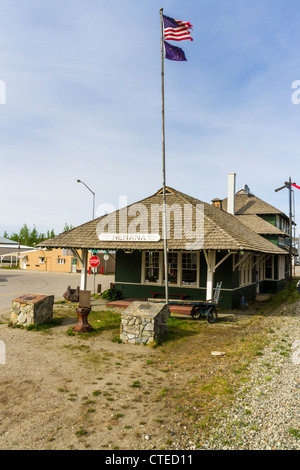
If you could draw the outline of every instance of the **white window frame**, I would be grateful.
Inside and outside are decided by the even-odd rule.
[[[61,264],[62,265],[66,264],[66,259],[64,258],[57,258],[57,264]]]
[[[285,278],[285,256],[283,255],[279,255],[278,258],[278,280],[286,279]]]
[[[158,282],[146,282],[145,270],[146,268],[146,253],[144,250],[142,253],[142,274],[141,283],[147,285],[151,285],[155,286],[163,284],[162,283],[163,276],[162,273],[162,253],[160,252],[158,252],[159,256],[159,273]],[[148,252],[151,252],[153,250],[148,250]]]
[[[197,259],[196,260],[196,284],[183,284],[182,275],[183,270],[182,261],[182,255],[184,254],[182,251],[181,255],[180,264],[180,282],[182,287],[197,288],[197,286],[199,286],[200,277],[199,254],[200,253],[186,252],[185,253],[197,254],[196,255]]]
[[[253,260],[253,256],[251,255],[245,257],[245,260],[241,260],[244,255],[239,254],[239,268],[238,266],[239,273],[239,284],[240,286],[244,286],[252,284],[252,276]]]
[[[169,284],[170,288],[171,287],[198,288],[200,284],[200,256],[199,252],[196,252],[197,258],[197,274],[196,285],[192,285],[182,284],[182,251],[175,251],[171,253],[177,253],[177,284]],[[158,282],[145,282],[145,275],[146,253],[144,250],[142,253],[142,261],[141,284],[147,285],[158,286],[164,286],[164,253],[159,251],[159,277]],[[151,251],[150,249],[146,251]]]

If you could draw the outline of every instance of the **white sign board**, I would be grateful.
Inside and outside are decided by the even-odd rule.
[[[161,235],[157,234],[130,233],[100,233],[99,236],[99,240],[102,241],[114,241],[121,242],[119,241],[130,242],[156,242],[160,240],[160,236]]]

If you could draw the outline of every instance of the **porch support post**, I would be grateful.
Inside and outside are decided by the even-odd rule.
[[[81,264],[82,266],[83,262],[82,258],[79,254],[77,250],[78,249],[72,248],[70,250],[77,259]]]
[[[81,290],[86,290],[87,284],[87,266],[88,250],[86,249],[82,249],[82,257],[81,276],[81,287],[80,285]]]
[[[209,251],[204,250],[204,253],[207,265],[207,277],[206,296],[206,300],[209,300],[213,298],[213,286],[214,276],[216,256],[216,252],[215,250]]]

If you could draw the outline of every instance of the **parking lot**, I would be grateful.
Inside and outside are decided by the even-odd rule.
[[[51,295],[55,295],[55,301],[63,299],[63,295],[69,285],[73,288],[80,286],[80,274],[76,273],[65,273],[43,272],[19,270],[0,269],[0,315],[9,313],[11,305],[13,299],[23,294],[27,294],[34,293]],[[97,285],[101,283],[101,288],[102,292],[110,287],[110,283],[114,282],[114,275],[106,275],[96,274],[95,279],[95,288],[97,293]],[[94,275],[87,275],[87,289],[94,293]]]

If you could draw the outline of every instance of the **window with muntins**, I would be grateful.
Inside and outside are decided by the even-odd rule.
[[[151,251],[145,253],[145,283],[159,283],[159,252],[151,252]]]
[[[240,284],[241,286],[249,284],[252,282],[252,258],[253,257],[249,256],[240,264],[239,268],[239,272]]]
[[[191,252],[168,252],[168,281],[169,285],[191,287],[198,285],[199,279],[198,265],[199,253]],[[164,285],[165,281],[164,254],[163,252],[150,252],[144,252],[143,257],[143,273],[142,282],[147,283],[155,283],[160,285]]]
[[[197,283],[197,254],[195,253],[182,253],[182,285],[196,285]]]
[[[168,283],[171,284],[177,285],[178,283],[178,253],[174,252],[168,254]],[[163,271],[163,278],[165,281],[165,271]]]

